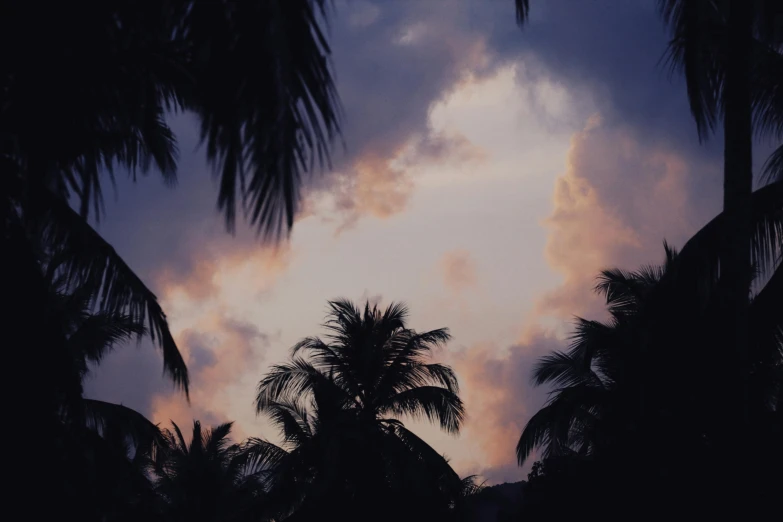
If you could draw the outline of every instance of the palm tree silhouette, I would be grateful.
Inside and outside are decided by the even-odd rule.
[[[610,319],[608,323],[578,319],[570,350],[545,356],[534,369],[533,380],[536,385],[550,384],[555,386],[555,392],[547,405],[529,421],[517,446],[518,457],[521,463],[537,445],[543,446],[544,456],[576,453],[590,454],[594,442],[588,435],[603,408],[602,401],[606,400],[622,377],[627,379],[629,359],[644,349],[645,354],[653,354],[664,347],[650,345],[657,335],[650,330],[693,331],[698,329],[695,315],[704,313],[704,320],[712,323],[711,331],[723,318],[724,311],[716,308],[721,293],[719,268],[722,238],[731,216],[722,212],[695,234],[678,253],[666,245],[666,262],[660,267],[645,267],[639,271],[605,270],[600,276],[595,289],[606,298]],[[781,378],[783,317],[779,312],[783,299],[780,237],[783,233],[783,181],[776,181],[753,193],[753,231],[752,258],[760,288],[751,301],[749,339],[752,382],[751,405],[775,411],[781,403]],[[708,344],[709,338],[696,336],[687,351],[703,352],[697,345]]]
[[[516,449],[521,464],[536,447],[541,447],[544,459],[575,459],[592,465],[576,467],[596,484],[609,481],[592,493],[623,490],[620,497],[630,503],[664,496],[656,505],[662,509],[677,502],[696,507],[723,487],[726,420],[726,404],[720,391],[727,386],[723,360],[714,354],[722,346],[726,316],[717,262],[727,215],[722,213],[690,239],[679,254],[667,247],[665,264],[659,267],[646,267],[633,273],[615,269],[602,272],[596,288],[605,298],[610,316],[609,323],[578,319],[569,351],[553,353],[541,359],[533,372],[534,383],[554,386],[549,402],[527,422]],[[772,469],[782,461],[775,437],[780,437],[783,381],[783,275],[777,238],[782,230],[783,182],[775,182],[754,193],[754,228],[761,232],[754,238],[759,289],[749,304],[749,374],[747,404],[749,415],[745,436],[752,436],[755,446],[744,450],[752,467],[743,478],[747,488],[743,494],[744,509],[771,505]],[[616,506],[617,502],[605,497],[607,503]],[[626,483],[615,482],[621,476]]]
[[[125,520],[130,515],[148,518],[156,513],[157,502],[148,477],[151,459],[164,448],[164,440],[158,428],[141,414],[125,406],[83,397],[82,383],[90,372],[115,346],[146,334],[145,328],[129,316],[120,312],[92,311],[93,289],[86,286],[70,288],[54,260],[44,263],[45,278],[50,284],[45,316],[41,317],[43,328],[60,336],[59,348],[59,370],[38,393],[50,393],[54,411],[35,411],[38,416],[51,416],[50,432],[44,434],[49,445],[42,447],[41,454],[47,455],[49,479],[64,511],[87,519],[106,520]]]
[[[690,105],[700,138],[705,138],[721,122],[724,135],[724,162],[723,237],[719,237],[718,262],[714,266],[720,273],[723,320],[712,325],[724,334],[713,342],[722,364],[712,369],[724,377],[713,391],[729,409],[729,417],[735,420],[719,436],[723,439],[718,443],[728,451],[750,434],[753,355],[749,294],[754,276],[755,249],[771,247],[754,239],[760,230],[754,226],[752,154],[753,131],[783,140],[783,99],[780,88],[783,77],[783,56],[780,51],[783,35],[779,30],[783,14],[780,2],[769,0],[754,2],[731,0],[720,2],[693,0],[658,0],[660,13],[671,31],[669,50],[670,64],[684,73]],[[783,145],[766,162],[766,175],[772,181],[783,179]],[[524,23],[528,14],[528,1],[516,1],[518,23]],[[778,225],[772,235],[771,248],[779,252],[783,239]],[[744,457],[730,462],[738,467],[729,474],[742,475],[747,473]],[[742,498],[732,490],[730,498]]]
[[[0,248],[6,259],[0,282],[11,309],[4,315],[10,368],[35,368],[38,387],[25,404],[14,405],[9,414],[29,429],[34,447],[51,447],[50,435],[59,429],[59,393],[63,393],[63,369],[71,364],[60,330],[41,327],[49,301],[49,285],[40,270],[41,262],[55,251],[69,286],[93,288],[91,310],[124,315],[144,327],[163,352],[164,370],[187,395],[190,380],[157,297],[87,221],[101,216],[103,181],[113,178],[116,170],[128,171],[132,177],[158,169],[168,183],[176,182],[177,139],[165,120],[168,114],[185,111],[197,116],[208,159],[221,181],[217,204],[233,230],[238,206],[263,237],[277,238],[291,229],[303,176],[318,165],[328,165],[331,140],[339,131],[339,109],[329,60],[330,50],[322,26],[329,13],[326,0],[296,0],[253,2],[214,2],[206,0],[178,0],[144,4],[114,0],[95,5],[73,3],[48,6],[45,16],[27,2],[11,0],[0,5],[0,44],[25,52],[5,53],[0,63]],[[26,458],[19,484],[36,484],[35,471],[48,466],[46,457],[35,455]],[[71,379],[69,394],[79,396],[79,379]],[[43,510],[49,506],[29,499],[24,505]]]
[[[725,2],[696,2],[692,0],[664,0],[659,2],[664,19],[671,28],[670,56],[685,74],[691,109],[701,137],[706,136],[721,115],[724,135],[724,190],[723,211],[732,218],[725,231],[721,255],[721,265],[724,305],[727,309],[723,349],[725,384],[722,388],[732,416],[738,420],[726,432],[725,445],[729,446],[747,433],[750,411],[748,402],[751,356],[750,338],[749,295],[754,270],[751,257],[752,213],[752,146],[754,126],[780,139],[783,132],[783,107],[779,93],[783,72],[783,57],[780,53],[781,35],[776,25],[783,15],[779,2],[764,1],[755,3],[736,0]],[[777,155],[773,155],[767,167],[775,169]],[[769,171],[770,176],[780,178],[782,171]]]
[[[257,412],[267,414],[283,433],[284,443],[282,449],[260,440],[254,442],[274,468],[270,495],[282,515],[305,519],[318,513],[353,520],[370,517],[392,520],[402,516],[426,519],[436,516],[450,516],[470,488],[451,468],[445,459],[403,425],[398,416],[425,417],[452,433],[458,432],[464,417],[464,408],[459,396],[456,376],[448,366],[425,362],[433,348],[446,342],[450,337],[445,329],[419,333],[406,328],[407,308],[397,303],[383,310],[366,305],[363,311],[346,301],[332,301],[326,328],[330,331],[326,339],[306,338],[293,348],[293,358],[290,362],[274,366],[258,385]]]
[[[73,4],[52,6],[44,19],[27,2],[5,2],[0,10],[0,32],[3,45],[26,49],[24,53],[6,55],[0,65],[0,168],[3,174],[0,189],[3,251],[14,254],[16,262],[32,264],[36,248],[56,246],[71,283],[95,286],[101,310],[121,310],[145,325],[163,350],[165,370],[187,394],[188,379],[158,300],[105,240],[86,222],[90,213],[99,218],[102,207],[102,180],[119,168],[136,175],[157,168],[169,183],[176,181],[176,138],[166,122],[166,114],[183,110],[197,115],[207,156],[220,176],[219,206],[232,229],[238,205],[261,234],[273,238],[291,229],[303,174],[318,162],[327,163],[329,143],[338,130],[338,107],[328,59],[330,51],[320,25],[328,13],[325,0],[305,0],[250,2],[173,1],[142,6],[118,0],[101,3],[101,7]],[[7,287],[10,295],[22,303],[34,281],[21,281],[19,272]],[[19,316],[36,317],[34,310]]]
[[[330,50],[321,27],[328,13],[326,0],[303,0],[251,2],[213,2],[205,0],[179,0],[142,6],[120,0],[113,0],[96,7],[76,4],[52,6],[45,20],[25,2],[4,2],[0,24],[3,43],[25,49],[29,54],[5,57],[2,64],[2,124],[3,169],[14,175],[16,197],[27,200],[46,188],[57,196],[76,195],[82,215],[101,209],[101,172],[116,166],[144,173],[154,166],[172,183],[176,178],[176,138],[164,119],[168,112],[183,110],[194,113],[199,119],[207,156],[220,175],[219,206],[232,227],[238,202],[248,213],[248,218],[261,232],[274,235],[292,225],[301,175],[317,161],[327,161],[331,137],[338,131],[338,105],[328,59]]]
[[[246,445],[233,443],[229,439],[232,423],[225,423],[208,430],[203,430],[199,421],[194,421],[191,439],[187,442],[177,424],[172,422],[173,430],[164,429],[163,434],[166,444],[166,448],[155,463],[155,491],[162,498],[162,519],[174,521],[226,521],[257,520],[264,500],[264,493],[252,460],[248,454]]]

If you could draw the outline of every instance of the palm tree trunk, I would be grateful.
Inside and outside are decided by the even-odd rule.
[[[747,419],[747,365],[749,292],[752,279],[751,252],[750,248],[752,177],[752,115],[750,85],[750,59],[752,27],[751,9],[748,0],[730,0],[728,38],[726,44],[726,73],[724,87],[724,131],[725,137],[724,160],[724,211],[732,217],[724,242],[723,263],[721,277],[725,292],[726,327],[727,353],[722,354],[726,361],[725,391],[728,395],[724,404],[730,409],[725,436],[733,450],[745,447],[740,438],[746,433]],[[742,477],[742,473],[728,476]]]

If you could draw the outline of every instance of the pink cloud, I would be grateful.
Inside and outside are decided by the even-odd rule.
[[[260,375],[265,351],[269,347],[270,337],[253,325],[218,314],[213,314],[199,322],[198,327],[185,330],[175,337],[187,363],[191,378],[191,399],[189,404],[180,393],[176,392],[155,395],[152,400],[151,417],[154,421],[166,424],[170,419],[181,425],[188,425],[194,418],[210,425],[234,420],[227,417],[229,397],[225,393],[243,373],[252,372]],[[245,434],[235,431],[234,438],[242,438]]]
[[[163,299],[179,292],[189,299],[197,301],[203,301],[215,296],[220,290],[220,278],[249,265],[253,266],[253,271],[256,280],[247,281],[248,285],[262,286],[262,280],[271,282],[287,270],[294,255],[287,242],[275,247],[261,245],[254,241],[245,241],[235,240],[228,242],[219,240],[205,242],[202,246],[202,250],[192,252],[193,259],[189,270],[182,270],[181,267],[166,268],[157,274],[156,287],[161,288]]]
[[[413,183],[406,171],[393,165],[393,158],[385,158],[377,156],[369,156],[357,160],[348,174],[336,176],[335,184],[332,190],[335,203],[335,209],[343,218],[342,228],[353,225],[360,216],[372,216],[378,218],[386,218],[403,211],[406,207],[413,190]]]
[[[453,250],[444,254],[439,261],[439,268],[441,272],[444,284],[449,290],[459,293],[476,285],[478,280],[478,276],[476,263],[471,254],[465,250]]]
[[[544,223],[550,232],[545,254],[549,265],[565,277],[562,285],[542,298],[538,304],[538,313],[562,318],[594,311],[597,303],[591,291],[595,277],[600,270],[612,267],[634,267],[662,260],[662,243],[664,239],[675,245],[682,244],[715,210],[708,205],[696,206],[689,193],[689,180],[695,176],[709,175],[710,169],[703,167],[695,168],[675,152],[657,147],[646,147],[642,138],[630,128],[605,128],[594,116],[583,131],[573,137],[565,174],[557,179],[553,199],[553,212]]]
[[[631,268],[662,260],[662,242],[665,238],[678,246],[715,212],[719,199],[716,194],[714,204],[695,205],[688,188],[691,178],[710,172],[710,166],[695,168],[674,151],[646,146],[641,138],[629,128],[604,128],[598,118],[592,118],[584,130],[573,137],[565,172],[555,182],[552,213],[545,222],[549,235],[545,254],[549,265],[564,277],[561,285],[540,297],[528,329],[518,343],[503,352],[484,346],[473,347],[457,358],[455,365],[468,390],[466,400],[471,417],[465,431],[479,442],[487,456],[487,468],[481,472],[492,481],[518,480],[525,476],[515,465],[515,445],[526,422],[544,401],[546,390],[532,388],[529,381],[531,369],[538,357],[554,349],[563,349],[567,343],[553,331],[536,325],[542,317],[554,318],[563,323],[575,315],[599,316],[603,314],[603,304],[592,291],[595,276],[602,269],[615,266]]]

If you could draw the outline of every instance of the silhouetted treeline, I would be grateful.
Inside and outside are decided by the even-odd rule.
[[[187,395],[190,384],[186,366],[154,294],[89,223],[102,215],[102,185],[118,172],[134,176],[156,170],[170,183],[176,182],[177,145],[166,116],[184,110],[197,116],[206,156],[220,179],[217,204],[231,230],[238,210],[266,239],[278,239],[291,229],[304,173],[328,163],[331,140],[339,131],[339,112],[323,24],[331,11],[327,0],[266,0],[255,2],[192,0],[33,3],[9,0],[0,4],[0,192],[4,348],[7,373],[21,379],[7,401],[6,419],[21,431],[7,465],[13,483],[9,510],[29,519],[130,520],[444,520],[470,516],[468,498],[479,490],[473,478],[460,479],[444,458],[403,426],[400,417],[420,415],[455,434],[465,415],[452,369],[426,361],[431,349],[449,338],[444,329],[419,334],[406,328],[404,307],[357,309],[346,301],[332,302],[326,340],[307,339],[260,381],[256,406],[283,434],[280,447],[262,439],[231,442],[231,423],[206,429],[196,422],[187,437],[176,424],[164,431],[130,408],[84,397],[83,381],[109,351],[130,340],[148,336],[162,351],[165,374]],[[752,155],[754,135],[783,140],[783,3],[775,0],[658,0],[660,12],[671,31],[669,63],[685,76],[691,109],[702,139],[718,128],[724,137],[724,211],[677,251],[667,246],[665,264],[628,272],[616,269],[603,272],[596,288],[607,301],[608,321],[578,320],[569,350],[546,356],[534,370],[535,382],[553,387],[551,401],[528,422],[517,447],[520,463],[538,449],[542,456],[524,490],[523,519],[605,518],[620,519],[732,516],[747,519],[780,512],[776,500],[783,488],[783,273],[783,147],[769,159],[754,193]],[[527,0],[516,0],[518,22],[524,23],[531,7]]]
[[[668,63],[685,76],[690,104],[700,137],[705,139],[718,127],[724,135],[724,210],[677,252],[667,247],[666,264],[633,272],[605,270],[596,288],[606,299],[610,322],[578,320],[570,349],[544,357],[534,371],[534,382],[552,386],[551,401],[528,422],[517,447],[520,463],[538,446],[545,457],[530,479],[529,517],[541,519],[561,519],[592,514],[613,519],[732,516],[750,520],[778,510],[776,502],[783,485],[781,478],[783,359],[783,169],[781,145],[765,165],[760,189],[753,192],[752,148],[754,133],[783,139],[783,2],[659,0],[660,13],[671,31]],[[574,499],[574,503],[556,503],[556,495]]]

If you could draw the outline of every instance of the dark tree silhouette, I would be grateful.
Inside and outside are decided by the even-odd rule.
[[[283,432],[285,447],[279,448],[263,441],[255,441],[259,448],[266,444],[266,460],[275,463],[270,496],[283,512],[297,519],[308,519],[318,514],[346,520],[396,520],[401,517],[422,520],[455,515],[459,501],[472,491],[472,479],[460,480],[443,457],[403,425],[399,416],[426,417],[448,432],[457,433],[464,416],[464,408],[459,397],[456,377],[449,367],[425,361],[433,348],[447,341],[449,336],[445,329],[419,333],[406,328],[407,308],[394,303],[384,310],[366,305],[363,311],[346,301],[331,301],[327,340],[308,337],[293,347],[293,361],[275,366],[260,382],[256,404],[259,413],[266,413]]]
[[[682,70],[686,79],[691,109],[701,137],[707,136],[721,116],[724,136],[724,213],[730,216],[721,251],[721,281],[726,311],[724,339],[720,349],[725,365],[715,369],[724,373],[725,383],[722,388],[730,416],[735,419],[725,431],[726,440],[721,443],[726,449],[748,434],[751,351],[749,344],[749,297],[753,271],[751,255],[753,170],[752,153],[754,118],[757,129],[781,139],[783,116],[780,91],[783,78],[783,57],[779,52],[783,37],[779,29],[783,16],[783,8],[779,2],[731,0],[723,2],[699,2],[692,0],[663,0],[659,2],[664,19],[671,29],[670,55],[674,64]],[[777,154],[767,164],[770,177],[780,176],[781,172],[774,172]],[[738,459],[735,474],[743,474],[743,459]]]
[[[338,129],[337,101],[328,61],[330,50],[321,27],[327,14],[327,0],[266,0],[258,2],[214,2],[206,0],[175,0],[142,5],[125,0],[110,0],[98,6],[84,3],[50,6],[45,17],[25,1],[4,2],[0,18],[4,45],[24,49],[27,53],[7,54],[2,63],[2,140],[4,169],[16,179],[15,196],[26,201],[45,189],[60,197],[71,193],[77,198],[82,216],[101,207],[101,172],[117,167],[146,172],[154,165],[172,183],[176,173],[176,141],[165,119],[167,111],[187,110],[198,115],[207,156],[220,176],[219,206],[232,228],[238,203],[248,212],[248,218],[262,233],[274,235],[291,228],[302,174],[316,162],[328,160],[330,140]]]
[[[753,132],[783,140],[783,100],[781,88],[783,77],[783,30],[783,4],[775,0],[746,1],[658,0],[660,12],[671,33],[668,56],[673,69],[682,71],[686,80],[688,97],[700,138],[706,138],[720,122],[724,135],[724,211],[720,237],[712,236],[719,246],[713,267],[720,271],[721,321],[712,324],[724,333],[712,342],[713,356],[723,364],[712,365],[712,371],[723,376],[712,390],[715,400],[725,405],[725,415],[732,420],[713,442],[728,452],[734,447],[750,445],[754,366],[750,310],[750,296],[758,247],[780,251],[782,238],[778,227],[770,245],[753,240],[759,229],[754,225],[752,151]],[[766,176],[769,181],[780,181],[783,149],[779,147],[766,164]],[[731,475],[744,475],[747,462],[743,456],[728,463]],[[528,1],[517,1],[517,17],[520,24],[527,19]],[[742,498],[742,492],[724,491],[726,498]]]
[[[126,314],[91,310],[94,289],[84,286],[71,288],[53,259],[42,265],[49,287],[42,327],[58,335],[59,370],[47,384],[53,406],[51,431],[46,434],[48,445],[41,448],[39,453],[47,458],[48,483],[53,490],[52,499],[59,499],[56,505],[68,513],[77,514],[86,520],[127,520],[129,516],[148,518],[157,513],[157,502],[147,475],[151,460],[163,447],[164,441],[157,427],[137,412],[124,406],[83,397],[82,384],[94,365],[98,365],[104,356],[118,345],[145,334],[145,328]],[[37,415],[46,415],[47,411],[38,411]]]
[[[225,423],[208,430],[203,430],[199,421],[194,421],[190,442],[186,441],[179,427],[172,422],[173,430],[163,430],[167,449],[161,453],[155,464],[155,491],[161,497],[162,515],[164,520],[198,522],[258,520],[264,508],[265,493],[259,475],[257,454],[253,452],[252,445],[232,443],[229,439],[232,423]]]
[[[268,0],[257,2],[215,2],[207,0],[177,0],[143,3],[114,0],[99,3],[73,2],[47,5],[44,11],[28,2],[9,0],[0,5],[0,42],[6,50],[0,64],[0,246],[5,262],[0,281],[10,310],[4,317],[10,368],[35,368],[38,385],[26,404],[13,405],[10,415],[30,431],[32,447],[52,448],[52,435],[60,428],[59,409],[66,369],[70,364],[61,330],[45,327],[49,292],[39,261],[57,249],[59,265],[70,286],[92,288],[90,308],[101,313],[122,314],[144,327],[163,352],[164,370],[187,395],[188,375],[158,300],[109,244],[88,224],[88,217],[101,217],[103,183],[122,170],[134,176],[158,169],[169,184],[176,181],[177,140],[165,119],[169,113],[187,111],[197,116],[207,157],[220,180],[218,206],[232,230],[238,207],[262,236],[272,239],[285,234],[292,225],[302,181],[316,166],[328,164],[330,142],[339,129],[338,107],[329,61],[330,50],[322,26],[328,14],[327,0]],[[35,472],[50,464],[42,452],[19,462],[21,485],[37,483]],[[19,497],[26,506],[42,510],[54,506]],[[79,380],[71,380],[69,394],[79,396]]]
[[[549,402],[527,422],[516,450],[521,463],[536,446],[543,448],[543,457],[574,468],[549,483],[576,485],[565,477],[583,476],[597,488],[590,495],[622,492],[623,505],[652,502],[664,511],[677,503],[694,508],[724,488],[726,405],[722,391],[726,386],[723,360],[714,354],[722,345],[726,318],[720,278],[714,261],[719,258],[726,214],[721,214],[696,234],[679,254],[667,248],[666,264],[629,273],[615,269],[602,272],[596,288],[606,298],[610,319],[607,323],[578,319],[570,350],[544,356],[534,370],[534,382],[554,387]],[[753,438],[755,446],[743,449],[748,460],[742,509],[772,506],[773,470],[782,460],[776,437],[780,435],[783,380],[783,272],[779,242],[783,228],[783,182],[775,182],[754,193],[754,228],[759,232],[754,239],[760,289],[749,304],[750,335],[748,339],[750,367],[747,402],[749,414],[745,436]],[[619,500],[601,496],[607,506],[618,506]]]

